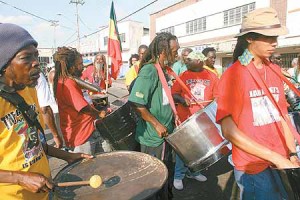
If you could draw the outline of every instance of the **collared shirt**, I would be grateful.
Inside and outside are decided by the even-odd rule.
[[[254,57],[248,49],[245,49],[242,55],[238,57],[238,59],[243,66],[245,66],[249,65],[251,61],[252,61]]]
[[[213,69],[205,65],[202,67],[207,70],[208,70],[213,73],[219,78],[220,76],[216,68],[213,68]]]

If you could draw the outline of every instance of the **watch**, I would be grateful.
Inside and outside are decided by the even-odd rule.
[[[297,156],[298,158],[298,154],[295,152],[291,152],[290,154],[289,152],[289,157]]]

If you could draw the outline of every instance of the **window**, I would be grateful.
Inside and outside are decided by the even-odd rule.
[[[248,4],[238,7],[228,10],[224,11],[223,14],[224,14],[223,18],[224,22],[224,26],[229,26],[233,25],[240,24],[242,20],[242,17],[249,12],[255,9],[255,2],[253,3]]]
[[[104,44],[105,46],[108,45],[108,37],[106,37],[108,36],[104,37]]]
[[[48,57],[38,57],[39,63],[50,63],[50,58]]]
[[[202,32],[206,30],[206,17],[201,17],[203,18],[199,18],[192,21],[186,22],[186,33],[189,34],[197,33]]]
[[[168,32],[174,35],[174,26],[172,26],[161,30],[161,32]]]
[[[126,39],[125,41],[125,33],[121,33],[123,34],[119,34],[120,40],[122,43],[125,43]]]

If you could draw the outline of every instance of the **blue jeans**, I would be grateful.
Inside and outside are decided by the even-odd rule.
[[[246,174],[245,172],[234,169],[234,171],[235,179],[240,189],[240,199],[243,200],[277,200],[288,199],[288,196],[283,185],[280,177],[278,173],[274,170],[270,168],[268,168],[263,171],[257,174]]]
[[[178,179],[180,180],[184,179],[185,175],[187,174],[192,176],[196,176],[200,174],[200,172],[191,173],[189,169],[185,166],[183,162],[177,154],[176,155],[176,159],[175,168],[174,179]]]

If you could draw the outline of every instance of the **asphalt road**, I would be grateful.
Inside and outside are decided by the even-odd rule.
[[[173,188],[174,200],[232,200],[239,199],[239,191],[234,179],[232,167],[227,160],[227,155],[220,160],[216,163],[207,169],[201,172],[209,179],[205,182],[199,182],[193,179],[186,178],[183,180],[184,186],[184,190],[179,191]],[[109,102],[112,102],[119,98],[125,97],[129,93],[123,83],[125,80],[118,80],[114,81],[112,87],[108,89],[109,97],[108,95]],[[67,165],[64,161],[54,158],[49,158],[52,176],[54,178],[57,173],[64,167]],[[46,135],[49,140],[48,143],[52,145],[51,134],[47,133]]]

